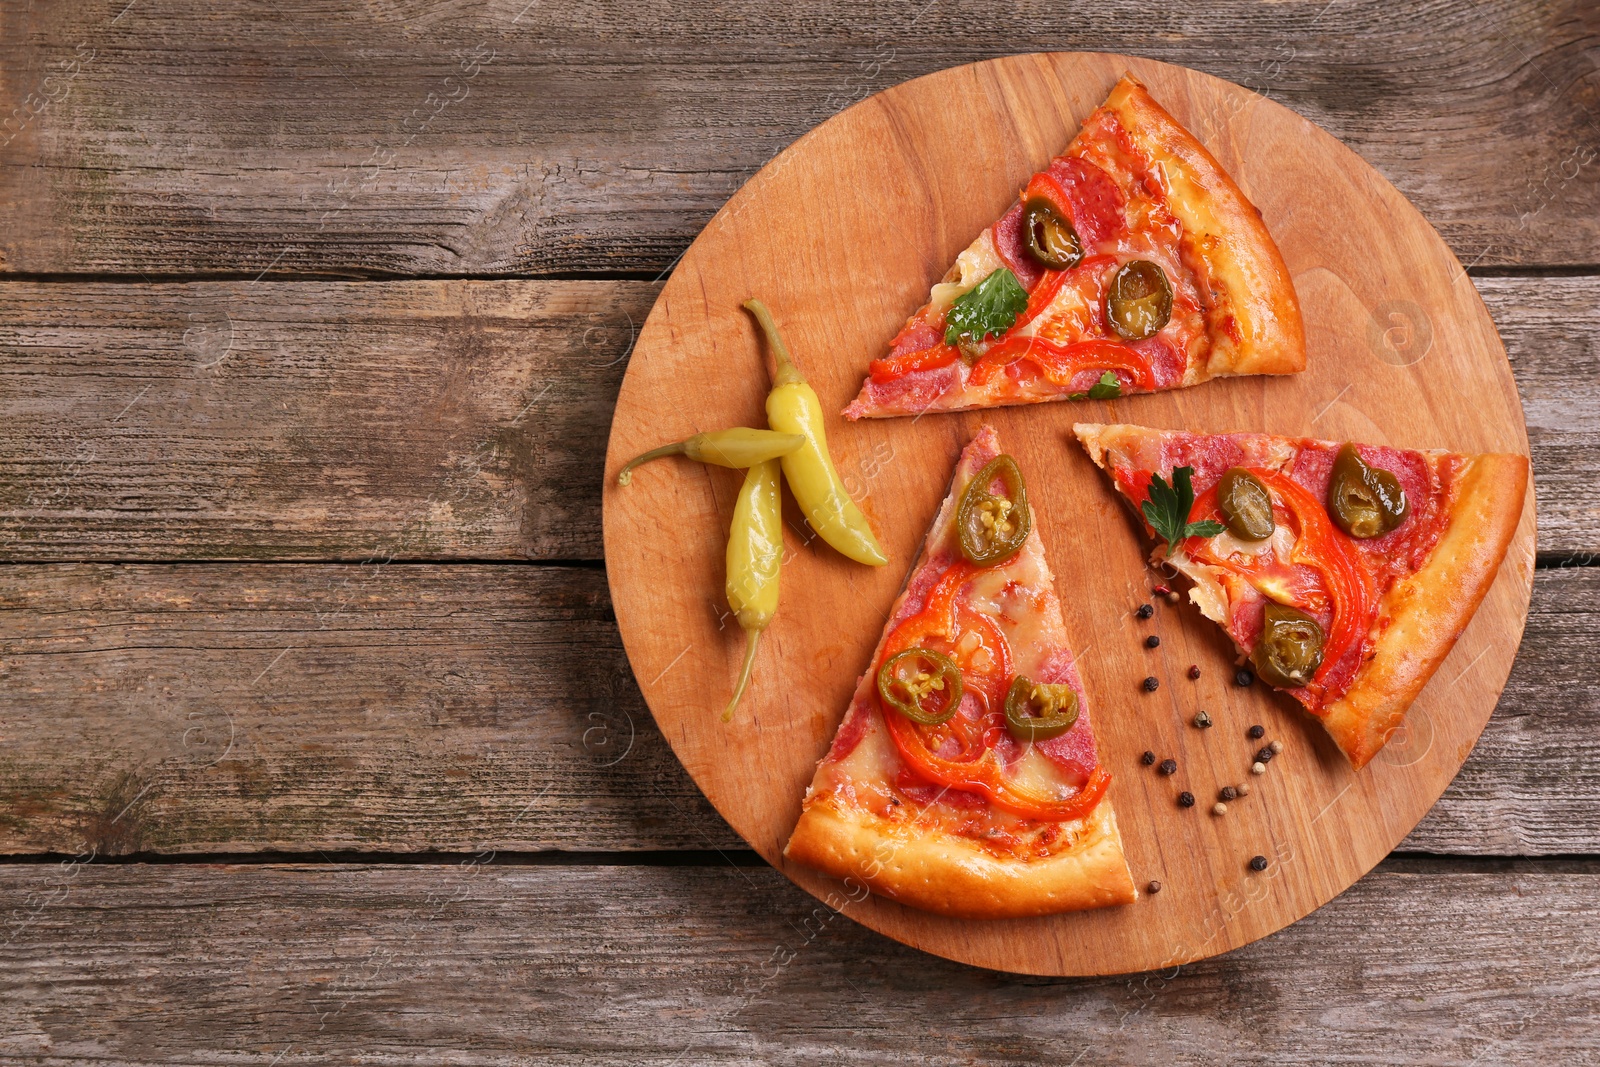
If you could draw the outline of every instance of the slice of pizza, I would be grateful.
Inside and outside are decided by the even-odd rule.
[[[820,761],[785,856],[841,878],[852,878],[901,903],[948,915],[982,918],[1037,915],[1130,902],[1137,896],[1106,791],[1111,778],[1097,759],[1087,703],[1021,473],[1001,448],[995,431],[986,425],[962,452],[949,491],[827,755]]]
[[[1189,597],[1206,616],[1224,627],[1260,679],[1293,695],[1318,719],[1357,769],[1376,755],[1462,632],[1493,582],[1521,516],[1529,466],[1522,455],[1466,455],[1246,433],[1216,435],[1121,425],[1077,424],[1074,430],[1091,458],[1106,471],[1158,543],[1153,555],[1193,581]]]
[[[1167,390],[1227,375],[1294,373],[1305,367],[1304,335],[1298,301],[1285,265],[1258,212],[1207,150],[1130,77],[1123,77],[1064,152],[1026,182],[1017,203],[972,242],[894,339],[889,354],[873,361],[858,398],[843,413],[853,419]]]

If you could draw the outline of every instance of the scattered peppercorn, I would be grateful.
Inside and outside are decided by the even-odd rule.
[[[1266,766],[1263,762],[1257,761],[1252,764],[1251,773],[1255,775],[1260,775],[1264,774],[1266,770]]]
[[[1145,644],[1147,648],[1153,649],[1159,647],[1161,642],[1159,636],[1152,634],[1145,639]]]
[[[1147,888],[1147,892],[1151,894],[1155,894],[1160,892],[1162,887],[1161,883],[1155,879],[1149,882]]]
[[[1142,683],[1143,689],[1147,692],[1153,692],[1157,690],[1159,686],[1159,682],[1157,678],[1153,676],[1149,676],[1144,679]]]
[[[1263,763],[1268,763],[1273,759],[1276,753],[1270,745],[1262,748],[1256,754],[1256,761]]]
[[[1282,753],[1283,748],[1283,743],[1279,740],[1273,740],[1268,746],[1274,755]]]
[[[1165,595],[1165,599],[1172,604],[1176,604],[1180,602],[1180,594],[1175,591],[1170,591]]]
[[[1169,776],[1175,773],[1178,765],[1174,759],[1169,758],[1162,761],[1158,769],[1162,775]]]
[[[1206,711],[1202,710],[1197,712],[1193,719],[1193,725],[1198,728],[1203,729],[1209,728],[1213,725],[1211,717]]]
[[[1240,687],[1247,687],[1253,684],[1254,676],[1252,672],[1246,669],[1241,668],[1236,671],[1234,677],[1235,684]]]
[[[1154,610],[1152,604],[1146,603],[1140,605],[1136,610],[1135,614],[1139,619],[1143,620],[1151,618]]]
[[[1200,679],[1201,671],[1198,665],[1190,665],[1187,670],[1187,677],[1192,680]]]
[[[1217,816],[1222,816],[1226,814],[1228,809],[1226,803],[1219,801],[1212,807],[1212,813]]]
[[[1177,798],[1177,802],[1181,808],[1189,808],[1195,806],[1196,800],[1192,792],[1188,791],[1182,791]]]
[[[1233,801],[1239,796],[1238,791],[1235,787],[1227,786],[1221,790],[1219,796],[1221,801]]]
[[[1257,872],[1267,870],[1268,864],[1267,858],[1261,855],[1255,855],[1249,862],[1250,867]]]
[[[1251,739],[1261,739],[1264,735],[1265,731],[1262,725],[1257,724],[1250,727],[1247,732],[1247,736]]]
[[[1233,788],[1239,797],[1249,796],[1250,789],[1247,783],[1241,783]]]
[[[1148,766],[1153,765],[1156,760],[1155,754],[1151,751],[1147,750],[1142,753],[1140,758],[1143,765]]]

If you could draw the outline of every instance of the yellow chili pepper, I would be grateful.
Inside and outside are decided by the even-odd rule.
[[[867,521],[845,489],[833,463],[827,447],[822,409],[817,395],[794,364],[768,309],[758,300],[747,300],[743,306],[756,317],[774,354],[777,369],[766,404],[769,425],[776,431],[803,434],[806,444],[782,458],[783,475],[810,525],[825,541],[850,559],[877,567],[888,561]]]
[[[629,461],[618,474],[618,485],[630,485],[633,469],[643,463],[669,455],[682,455],[697,462],[732,468],[747,468],[794,452],[805,443],[805,438],[798,434],[742,427],[696,434],[685,440],[651,450]]]
[[[726,553],[726,596],[747,639],[747,649],[737,687],[721,718],[729,722],[750,680],[760,634],[772,620],[778,607],[780,561],[783,552],[778,460],[771,459],[749,467],[734,510]]]

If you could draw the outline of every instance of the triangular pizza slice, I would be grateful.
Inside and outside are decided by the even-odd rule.
[[[1123,77],[1064,152],[1026,182],[1017,203],[973,241],[891,343],[891,352],[873,361],[858,398],[844,411],[848,418],[880,417],[1167,390],[1226,375],[1294,373],[1306,366],[1302,319],[1290,275],[1259,213],[1205,148],[1130,77]]]
[[[1137,897],[1106,791],[1110,777],[1097,758],[1085,691],[1069,648],[1060,606],[1020,471],[986,425],[961,454],[950,488],[827,755],[820,761],[785,856],[915,907],[955,916],[990,918],[1046,914],[1129,902]]]
[[[1317,717],[1354,766],[1360,768],[1378,752],[1456,641],[1491,586],[1520,518],[1528,474],[1526,458],[1507,454],[1466,455],[1250,433],[1208,434],[1120,425],[1077,424],[1074,431],[1094,462],[1104,469],[1158,543],[1153,555],[1193,581],[1189,597],[1206,616],[1224,627],[1258,678],[1290,693]]]

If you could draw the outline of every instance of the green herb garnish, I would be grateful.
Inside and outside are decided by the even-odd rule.
[[[955,300],[947,313],[945,343],[954,345],[963,335],[975,343],[991,335],[1000,335],[1010,329],[1027,305],[1029,295],[1009,269],[1001,268],[990,274],[972,289]]]
[[[1087,395],[1089,399],[1099,400],[1119,398],[1121,394],[1120,382],[1114,373],[1107,371],[1101,377],[1089,390]]]
[[[1149,486],[1149,498],[1141,506],[1142,513],[1157,533],[1167,541],[1167,556],[1172,555],[1178,543],[1191,536],[1212,537],[1225,530],[1224,524],[1211,520],[1190,523],[1187,519],[1194,502],[1192,483],[1193,467],[1183,466],[1172,471],[1170,487],[1159,475],[1152,475]]]
[[[1068,394],[1067,400],[1098,399],[1113,399],[1121,397],[1120,384],[1114,373],[1107,371],[1101,377],[1087,392],[1074,392]]]

